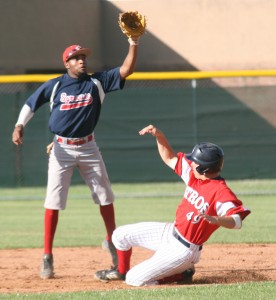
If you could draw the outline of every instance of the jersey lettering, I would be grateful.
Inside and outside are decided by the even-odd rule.
[[[193,219],[192,223],[195,224],[199,222],[201,218],[199,215],[195,215]]]
[[[86,106],[90,105],[93,101],[92,95],[89,93],[82,94],[78,95],[67,95],[66,93],[62,93],[60,99],[60,101],[64,103],[64,104],[61,105],[60,110],[68,110]]]
[[[195,216],[195,212],[190,212],[186,214],[186,217],[189,222],[190,220],[192,224],[195,224],[199,222],[201,218],[200,216],[196,214]]]
[[[198,196],[198,193],[197,192],[193,190],[189,196],[188,200],[190,203],[194,205],[196,200],[197,200]]]
[[[204,198],[201,196],[199,196],[196,200],[194,204],[194,205],[197,210],[200,210],[203,206],[205,202],[204,203]]]
[[[208,210],[209,206],[208,202],[205,201],[204,197],[199,195],[198,192],[191,188],[192,187],[187,186],[185,191],[184,196],[187,200],[190,203],[194,206],[196,210],[202,212],[200,213],[204,213]]]
[[[190,212],[186,214],[186,217],[189,222],[191,220],[194,213],[195,212]]]

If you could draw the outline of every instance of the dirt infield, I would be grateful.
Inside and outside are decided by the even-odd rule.
[[[100,248],[96,247],[91,248],[87,247],[81,248],[54,248],[55,270],[56,275],[54,279],[46,280],[41,280],[38,275],[42,253],[42,249],[26,249],[0,250],[0,293],[68,292],[79,291],[126,289],[134,288],[120,282],[114,282],[104,283],[96,281],[93,277],[94,272],[99,269],[108,268],[110,260],[109,255]],[[224,245],[221,244],[217,245],[205,245],[202,254],[200,262],[196,266],[196,272],[193,282],[194,285],[225,284],[254,281],[276,281],[276,268],[272,261],[275,256],[276,250],[276,244],[258,244]],[[132,264],[136,264],[151,255],[150,251],[139,248],[133,249]]]

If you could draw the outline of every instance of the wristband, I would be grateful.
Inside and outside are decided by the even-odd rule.
[[[129,44],[132,45],[139,45],[139,39],[138,37],[135,41],[134,39],[130,37],[128,40]]]
[[[233,229],[240,229],[242,227],[242,223],[241,218],[239,214],[235,214],[230,216],[234,219],[235,223],[235,225]]]

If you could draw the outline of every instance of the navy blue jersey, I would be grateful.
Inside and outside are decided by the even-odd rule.
[[[72,78],[67,74],[61,76],[48,81],[43,84],[27,99],[26,103],[31,109],[34,112],[45,103],[49,103],[51,110],[49,121],[49,130],[55,134],[65,137],[77,138],[86,136],[92,133],[98,121],[100,115],[101,107],[105,94],[109,92],[121,89],[124,87],[125,80],[120,81],[119,67],[108,71],[95,73],[91,75],[85,75],[80,79]]]

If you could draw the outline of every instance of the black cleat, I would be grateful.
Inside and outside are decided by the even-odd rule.
[[[182,273],[183,278],[181,282],[182,283],[192,283],[192,279],[194,274],[195,274],[195,268],[193,267],[191,268],[190,268],[186,270]]]
[[[116,270],[118,269],[111,269],[107,270],[100,270],[95,273],[94,278],[101,281],[105,282],[117,280],[125,280],[126,275],[121,273]]]

